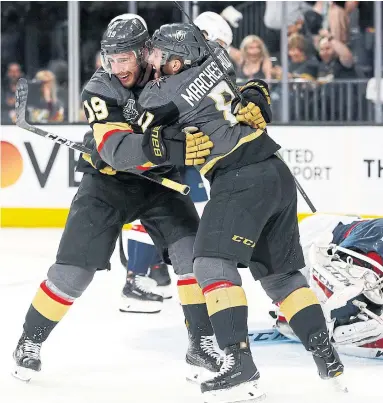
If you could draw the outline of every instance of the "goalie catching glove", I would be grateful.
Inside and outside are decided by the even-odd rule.
[[[267,83],[262,80],[254,80],[247,82],[244,86],[238,87],[246,104],[245,107],[238,102],[233,102],[232,110],[238,122],[246,124],[256,129],[265,129],[266,125],[272,121],[272,114],[270,106],[271,104],[269,89]]]

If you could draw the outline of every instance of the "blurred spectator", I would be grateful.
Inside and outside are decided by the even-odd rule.
[[[304,36],[300,34],[294,34],[289,37],[288,44],[289,66],[289,78],[301,78],[307,80],[315,80],[318,75],[318,68],[319,64],[317,59],[309,55],[307,51],[307,43]],[[281,79],[282,75],[282,69],[280,66],[276,66],[273,70],[273,74],[276,79]]]
[[[337,79],[344,79],[357,78],[357,73],[354,66],[353,55],[347,46],[333,37],[328,31],[323,30],[321,33],[322,37],[319,42],[319,51],[320,61],[318,73],[318,76],[322,82],[328,82]]]
[[[3,83],[2,90],[1,108],[2,112],[2,124],[8,124],[15,123],[16,119],[15,108],[15,99],[16,85],[19,78],[23,76],[22,72],[21,67],[18,63],[10,63],[7,67],[6,77]]]
[[[64,121],[68,121],[68,91],[69,93],[68,86],[68,65],[66,61],[62,60],[52,60],[48,66],[48,70],[52,72],[56,78],[57,99],[63,104],[64,110]]]
[[[237,79],[241,81],[246,81],[250,79],[257,78],[269,80],[271,79],[272,65],[268,51],[262,39],[255,35],[249,35],[244,38],[241,44],[239,57],[235,57],[231,52],[230,55],[234,60],[237,66]]]
[[[358,64],[363,66],[370,67],[372,72],[373,65],[374,61],[374,46],[375,38],[374,15],[374,1],[347,1],[345,7],[348,14],[350,14],[357,9],[359,14],[359,24],[361,35],[361,41],[360,45],[358,49],[357,56]]]
[[[347,44],[349,39],[349,26],[350,24],[349,15],[345,9],[346,3],[345,1],[341,2],[334,1],[336,2],[331,2],[328,12],[328,27],[331,34],[337,41]]]
[[[62,102],[58,100],[57,95],[56,79],[54,74],[48,70],[41,70],[35,75],[35,80],[31,82],[30,87],[31,90],[27,105],[28,121],[32,123],[39,123],[62,122],[64,118],[64,108]]]
[[[303,25],[305,11],[310,10],[312,6],[303,1],[286,1],[287,14],[286,16],[282,15],[282,6],[280,1],[266,1],[266,7],[264,17],[264,24],[268,29],[265,41],[272,54],[280,54],[280,31],[282,27],[282,21],[287,21],[288,27],[288,34],[290,35],[294,33],[300,32]]]

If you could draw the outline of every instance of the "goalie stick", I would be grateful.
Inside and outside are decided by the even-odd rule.
[[[243,97],[240,91],[236,85],[228,75],[225,71],[218,57],[217,57],[198,27],[196,26],[191,18],[177,1],[172,1],[176,6],[186,17],[189,21],[191,25],[195,28],[196,34],[205,46],[209,53],[212,58],[221,71],[226,82],[235,95],[236,98],[240,100],[240,103],[244,106],[246,106],[246,102]],[[297,188],[300,193],[307,204],[314,214],[317,210],[298,181],[295,177],[295,175],[293,175],[294,180]],[[285,163],[282,156],[278,151],[274,154]]]
[[[67,147],[84,153],[91,154],[92,150],[83,145],[44,130],[35,126],[29,124],[26,120],[26,110],[28,94],[28,83],[26,79],[22,78],[17,82],[16,93],[16,100],[15,104],[16,114],[16,125],[21,128],[31,132]],[[140,174],[130,171],[125,171],[145,178],[153,182],[178,192],[186,196],[190,191],[190,187],[171,180],[167,178],[163,178],[150,171],[146,171],[144,174]]]
[[[297,338],[296,340],[288,338],[282,334],[274,327],[269,329],[257,329],[253,331],[249,330],[248,335],[250,344],[255,345],[275,344],[288,343],[301,343]],[[338,353],[349,356],[372,359],[383,360],[383,348],[375,347],[376,348],[371,347],[367,348],[361,346],[347,345],[340,345],[335,343],[334,345]]]

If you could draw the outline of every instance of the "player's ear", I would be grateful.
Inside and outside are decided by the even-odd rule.
[[[183,66],[183,62],[180,60],[176,59],[172,61],[172,69],[174,74],[176,74],[181,70]]]

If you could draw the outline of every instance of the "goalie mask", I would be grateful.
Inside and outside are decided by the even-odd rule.
[[[183,61],[184,69],[190,67],[198,65],[206,56],[205,44],[196,32],[196,29],[191,24],[181,23],[162,25],[158,30],[155,31],[151,39],[147,44],[148,51],[147,62],[153,65],[158,70],[162,70],[160,69],[175,57]]]
[[[140,18],[134,18],[128,19],[120,16],[110,22],[107,29],[104,34],[101,43],[101,60],[104,70],[110,74],[115,74],[115,69],[111,66],[120,66],[121,69],[128,69],[140,64],[142,60],[143,51],[146,41],[150,38],[146,26]]]

